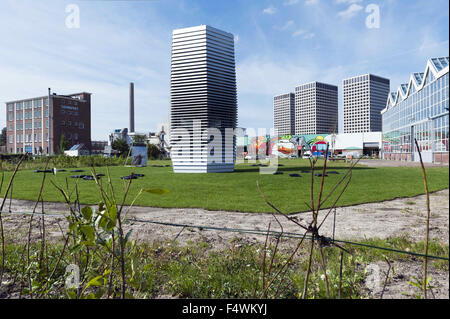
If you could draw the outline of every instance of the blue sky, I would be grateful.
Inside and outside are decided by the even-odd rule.
[[[136,130],[140,132],[154,131],[159,123],[167,121],[169,106],[170,56],[172,29],[207,24],[235,34],[239,127],[270,128],[273,120],[272,99],[275,94],[293,91],[295,86],[314,80],[339,85],[339,103],[341,108],[342,78],[370,72],[391,79],[391,92],[401,83],[407,82],[411,72],[423,72],[428,57],[449,56],[449,4],[448,0],[249,0],[198,0],[151,0],[129,1],[87,0],[0,0],[0,101],[2,105],[0,124],[5,125],[5,101],[45,95],[49,86],[54,92],[65,94],[87,91],[92,93],[92,139],[105,141],[111,129],[128,127],[128,85],[132,80],[135,84]],[[80,10],[80,28],[67,28],[65,22],[68,15],[65,7],[70,4],[77,4]],[[372,3],[380,8],[380,28],[367,28],[365,22],[368,15],[366,9]]]

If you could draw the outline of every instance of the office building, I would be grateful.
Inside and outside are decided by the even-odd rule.
[[[343,129],[344,133],[382,132],[381,110],[383,110],[386,104],[390,89],[390,81],[391,80],[370,74],[366,74],[343,80]]]
[[[424,73],[412,73],[408,82],[400,85],[396,92],[390,94],[385,108],[382,112],[383,130],[383,158],[392,160],[419,161],[419,156],[414,140],[417,139],[424,162],[443,163],[449,163],[449,57],[428,59]]]
[[[319,134],[338,133],[338,90],[337,86],[318,82],[312,82],[295,87],[295,134]]]
[[[68,143],[68,148],[77,144],[83,144],[87,149],[91,148],[91,93],[82,92],[81,93],[66,95],[51,94],[44,96],[13,101],[6,102],[7,146],[6,148],[8,153],[29,153],[39,155],[61,153],[64,151],[59,149],[61,137],[64,135]],[[50,97],[50,108],[48,102]]]
[[[228,172],[233,171],[236,152],[236,140],[231,130],[236,129],[237,119],[237,105],[234,42],[234,35],[209,26],[202,25],[188,28],[174,30],[172,36],[171,79],[170,85],[171,103],[170,121],[171,129],[171,155],[174,172]]]
[[[273,102],[273,109],[274,127],[277,131],[279,136],[290,135],[295,133],[295,93],[288,93],[275,96]]]

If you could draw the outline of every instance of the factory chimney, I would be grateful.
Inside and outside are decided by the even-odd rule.
[[[134,128],[134,84],[132,81],[130,84],[130,96],[129,115],[129,133],[134,133],[135,129]]]

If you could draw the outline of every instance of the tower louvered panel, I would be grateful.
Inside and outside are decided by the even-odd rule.
[[[226,129],[235,129],[237,122],[237,105],[234,48],[234,39],[233,35],[211,27],[203,25],[202,26],[173,30],[171,70],[171,131],[172,159],[174,172],[226,172],[234,170],[235,153],[235,136],[225,136]]]

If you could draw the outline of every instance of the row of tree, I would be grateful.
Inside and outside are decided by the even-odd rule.
[[[60,154],[64,153],[64,149],[65,150],[69,149],[70,145],[70,143],[68,139],[66,138],[64,134],[62,134],[60,140],[58,152]],[[7,143],[7,128],[5,127],[1,130],[0,137],[0,146],[5,146]]]
[[[136,135],[134,138],[134,143],[147,144],[147,151],[149,159],[162,159],[163,155],[160,149],[155,145],[147,143],[145,135]],[[112,145],[113,150],[118,151],[120,156],[127,156],[129,152],[129,146],[126,140],[122,139],[116,139]],[[68,139],[62,133],[60,140],[58,151],[59,154],[63,154],[65,150],[69,149],[70,143]],[[5,126],[0,133],[0,146],[6,145],[7,141],[7,129]]]
[[[0,135],[0,146],[2,146],[6,145],[7,139],[7,129],[8,128],[4,127],[1,132]]]
[[[155,145],[147,143],[145,139],[141,141],[142,140],[134,138],[134,143],[139,143],[146,144],[147,146],[147,155],[149,159],[162,159],[163,155],[160,149]],[[118,152],[119,152],[118,156],[127,156],[130,150],[127,141],[123,139],[116,139],[112,144],[112,149]]]

